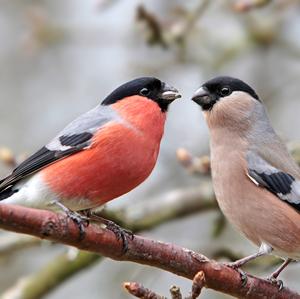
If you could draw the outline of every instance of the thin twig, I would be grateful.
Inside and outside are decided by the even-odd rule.
[[[191,299],[195,299],[199,297],[203,288],[205,285],[205,275],[203,271],[199,271],[194,277],[192,286],[192,290]]]
[[[138,298],[147,299],[166,299],[166,297],[161,296],[157,294],[151,290],[146,288],[141,284],[134,282],[125,282],[123,285],[126,290],[132,295]]]
[[[210,174],[211,169],[210,160],[209,156],[204,156],[198,157],[194,156],[184,148],[179,148],[177,151],[177,158],[181,165],[185,168],[186,168],[189,173],[194,174],[198,174],[205,175]]]
[[[182,299],[182,296],[180,288],[174,285],[174,287],[173,285],[170,289],[171,299]]]
[[[234,7],[235,11],[240,12],[247,12],[251,10],[256,8],[260,8],[267,5],[267,4],[271,3],[272,0],[238,0],[234,5]]]

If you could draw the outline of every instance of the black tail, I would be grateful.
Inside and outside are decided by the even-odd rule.
[[[13,194],[19,190],[13,190],[13,188],[12,188],[13,186],[11,186],[9,187],[1,190],[0,188],[0,201],[5,199],[9,197]],[[2,179],[1,181],[0,179],[0,184],[1,186],[2,182],[6,179]]]
[[[19,190],[12,190],[12,188],[7,188],[9,189],[6,189],[1,192],[0,193],[0,201],[1,201],[9,197],[18,191]]]

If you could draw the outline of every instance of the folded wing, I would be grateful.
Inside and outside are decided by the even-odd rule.
[[[248,175],[252,181],[256,183],[259,186],[267,189],[275,195],[281,200],[292,206],[300,212],[300,180],[296,178],[290,174],[277,168],[272,165],[258,154],[253,151],[249,151],[247,154],[248,170]]]

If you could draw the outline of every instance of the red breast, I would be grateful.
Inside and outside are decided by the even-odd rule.
[[[49,187],[61,198],[65,200],[78,199],[86,198],[91,202],[91,206],[87,208],[98,206],[119,196],[128,192],[144,181],[148,177],[155,165],[159,151],[160,143],[163,134],[166,115],[155,102],[144,97],[138,96],[132,96],[117,102],[111,106],[124,119],[124,123],[110,122],[103,126],[94,136],[92,145],[90,148],[59,161],[49,166],[40,172]]]

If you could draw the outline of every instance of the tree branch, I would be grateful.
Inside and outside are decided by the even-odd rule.
[[[135,203],[133,210],[131,206],[116,210],[104,210],[103,216],[113,220],[136,233],[142,230],[154,228],[164,222],[198,212],[204,212],[211,209],[217,209],[217,206],[212,189],[211,182],[205,182],[196,187],[191,187],[183,189],[176,189],[165,193],[157,197]],[[100,255],[89,252],[80,252],[72,260],[68,259],[69,255],[64,253],[58,256],[45,265],[39,270],[19,280],[0,296],[0,299],[15,299],[13,298],[32,299],[39,298],[43,295],[50,292],[80,271],[89,267],[100,260]],[[24,235],[23,234],[21,240],[26,236],[27,241],[24,240],[20,245],[20,235],[13,234],[13,239],[6,240],[7,236],[3,237],[0,247],[0,255],[1,257],[3,245],[5,253],[20,249],[25,246],[33,246],[31,239],[36,241],[36,245],[41,243],[40,239]]]
[[[129,240],[128,249],[126,253],[122,253],[122,244],[111,231],[103,229],[99,226],[92,224],[86,228],[86,233],[83,240],[80,240],[78,228],[72,221],[61,214],[56,214],[50,211],[38,210],[4,204],[0,206],[0,228],[21,233],[24,233],[73,246],[85,250],[95,252],[119,261],[130,261],[159,268],[192,280],[196,273],[203,271],[205,278],[205,287],[210,288],[240,298],[244,298],[255,299],[260,298],[289,299],[300,299],[299,295],[285,288],[279,292],[277,287],[269,282],[249,275],[247,283],[245,287],[241,286],[240,274],[236,271],[224,265],[211,261],[204,256],[175,245],[160,242],[137,236],[133,240]]]

